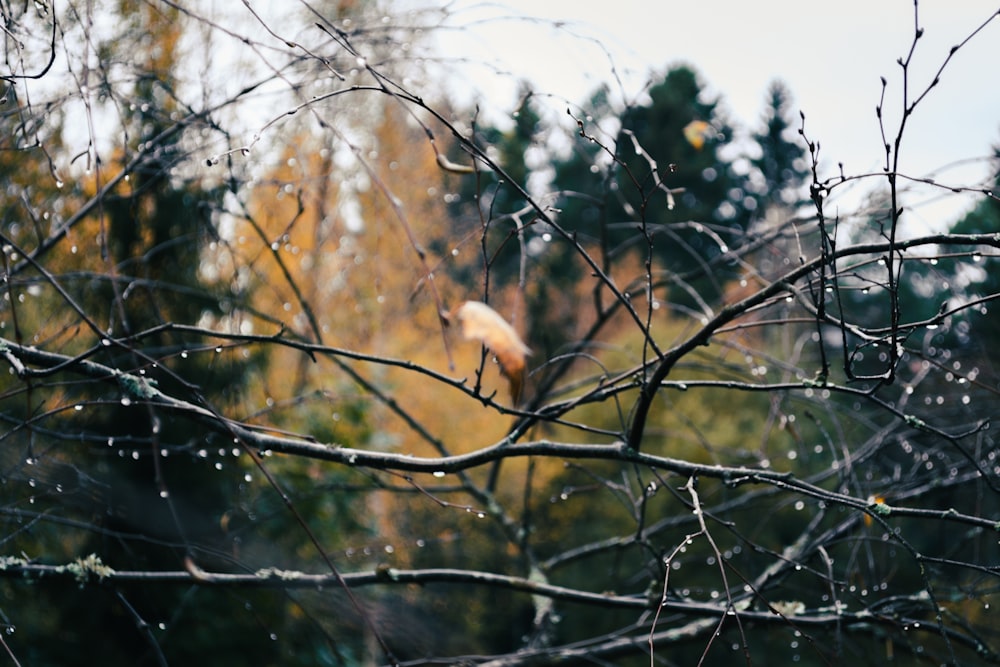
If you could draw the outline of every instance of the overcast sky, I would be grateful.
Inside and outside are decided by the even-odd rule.
[[[600,82],[611,80],[613,66],[624,82],[626,95],[636,96],[653,71],[662,72],[672,64],[693,64],[709,90],[720,96],[731,119],[745,128],[753,128],[759,119],[768,82],[779,77],[791,88],[795,110],[805,111],[809,137],[820,142],[829,168],[842,161],[848,174],[876,170],[885,162],[875,110],[881,90],[880,75],[890,82],[885,103],[890,133],[898,124],[903,78],[897,58],[906,57],[914,37],[914,6],[912,0],[840,0],[824,3],[805,3],[798,0],[651,2],[647,0],[508,0],[498,5],[461,0],[451,5],[453,25],[464,27],[445,38],[444,47],[452,57],[464,56],[509,72],[511,76],[493,77],[487,69],[479,69],[474,82],[493,99],[512,100],[512,80],[530,77],[540,89],[579,102]],[[921,177],[956,161],[985,156],[1000,137],[1000,16],[955,54],[935,88],[911,119],[902,157],[904,171]],[[909,82],[911,94],[922,92],[955,46],[1000,9],[998,0],[926,1],[920,4],[920,24],[926,30],[914,53]],[[982,162],[973,169],[951,170],[938,176],[944,182],[965,182],[986,176]],[[549,22],[509,20],[513,16],[531,16],[565,22],[558,30]],[[971,206],[969,197],[949,203],[950,208]]]

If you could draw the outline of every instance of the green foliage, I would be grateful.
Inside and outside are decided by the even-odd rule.
[[[802,188],[810,174],[805,159],[806,152],[804,146],[789,135],[791,130],[789,117],[791,93],[781,81],[773,81],[767,89],[767,104],[763,116],[764,127],[754,133],[753,138],[762,154],[750,160],[762,179],[762,189],[754,194],[758,201],[757,208],[763,210],[772,205],[795,207],[804,204]]]
[[[707,268],[709,263],[737,241],[738,233],[747,230],[756,201],[751,196],[746,176],[736,173],[724,150],[733,132],[718,111],[718,100],[707,100],[696,72],[686,65],[670,69],[662,81],[649,90],[649,102],[627,108],[620,118],[620,129],[608,149],[614,152],[614,163],[596,159],[601,155],[592,145],[574,153],[568,160],[556,165],[556,187],[563,193],[561,223],[598,248],[603,261],[633,249],[643,255],[650,254],[657,262],[656,270],[665,269],[679,276],[710,302],[720,294],[722,273]],[[710,135],[702,147],[685,140],[685,128],[695,120],[710,123]],[[669,297],[690,305],[690,292],[675,282]],[[583,122],[582,132],[596,134],[594,123]],[[576,192],[589,193],[588,198],[571,195]],[[599,95],[593,100],[599,104],[604,98]]]
[[[457,197],[448,205],[457,236],[478,236],[481,229],[481,261],[471,265],[454,265],[456,279],[469,284],[480,282],[482,270],[486,266],[493,287],[501,288],[518,282],[523,264],[534,265],[535,257],[524,252],[527,243],[542,233],[534,223],[535,214],[521,192],[527,190],[532,171],[528,164],[528,157],[532,149],[540,149],[542,126],[530,89],[522,85],[520,102],[512,115],[513,125],[507,129],[479,123],[473,126],[475,142],[484,147],[506,173],[503,177],[489,170],[480,171],[474,178],[464,176],[456,180]]]
[[[982,198],[975,208],[953,226],[950,231],[957,234],[988,234],[1000,232],[1000,147],[994,147],[992,161],[994,175],[990,194]],[[996,268],[997,258],[975,254],[972,263],[956,263],[950,279],[960,285],[965,285],[964,298],[971,299],[996,297],[1000,292],[1000,277]],[[974,349],[982,356],[991,357],[996,353],[988,342],[996,340],[1000,333],[1000,309],[993,306],[993,300],[988,300],[979,310],[979,318],[974,315],[958,325],[958,334],[965,345]]]

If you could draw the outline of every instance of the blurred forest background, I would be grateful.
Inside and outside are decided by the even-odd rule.
[[[447,82],[462,57],[435,51],[434,35],[449,10],[361,0],[304,3],[44,2],[0,4],[4,29],[0,140],[2,277],[0,336],[0,652],[15,665],[429,665],[997,664],[1000,660],[1000,455],[991,423],[998,393],[1000,198],[1000,147],[983,147],[991,180],[956,184],[906,170],[907,126],[965,43],[939,55],[939,79],[911,81],[906,64],[920,48],[920,5],[913,3],[914,43],[874,101],[881,123],[886,164],[874,173],[852,173],[827,162],[789,88],[777,79],[761,95],[760,120],[753,128],[734,125],[693,64],[665,66],[634,99],[609,81],[583,100],[557,99],[523,79],[515,101],[449,99]],[[485,302],[531,349],[525,357],[499,322],[469,339],[458,315],[466,302]],[[954,201],[958,218],[932,230],[913,222],[909,207],[928,197]],[[998,42],[996,11],[967,37]]]

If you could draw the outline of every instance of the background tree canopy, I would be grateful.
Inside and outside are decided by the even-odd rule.
[[[0,419],[0,646],[12,664],[493,665],[594,664],[996,664],[1000,655],[996,620],[1000,462],[991,423],[1000,380],[997,373],[1000,148],[991,149],[991,182],[945,184],[907,169],[908,124],[965,44],[995,36],[995,13],[946,55],[934,81],[915,80],[905,65],[919,49],[923,26],[915,4],[913,46],[885,90],[904,90],[899,123],[890,124],[887,95],[876,103],[887,161],[877,173],[850,173],[826,163],[791,90],[778,80],[762,91],[759,125],[738,128],[693,63],[669,65],[633,100],[602,84],[584,100],[559,100],[524,79],[512,106],[448,98],[433,29],[447,11],[348,1],[278,8],[149,2],[6,5],[0,141],[2,267]],[[968,204],[950,224],[930,230],[912,214],[917,186]]]

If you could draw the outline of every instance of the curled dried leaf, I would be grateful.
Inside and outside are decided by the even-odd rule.
[[[471,174],[475,173],[475,167],[458,164],[451,161],[441,153],[437,153],[436,158],[438,166],[443,170],[447,172],[459,174]]]
[[[519,399],[523,383],[526,365],[526,357],[531,354],[530,348],[523,342],[513,327],[499,314],[485,303],[474,301],[466,301],[454,312],[461,326],[463,338],[470,340],[478,340],[495,355],[500,365],[501,371],[509,379],[511,396],[515,402]]]

